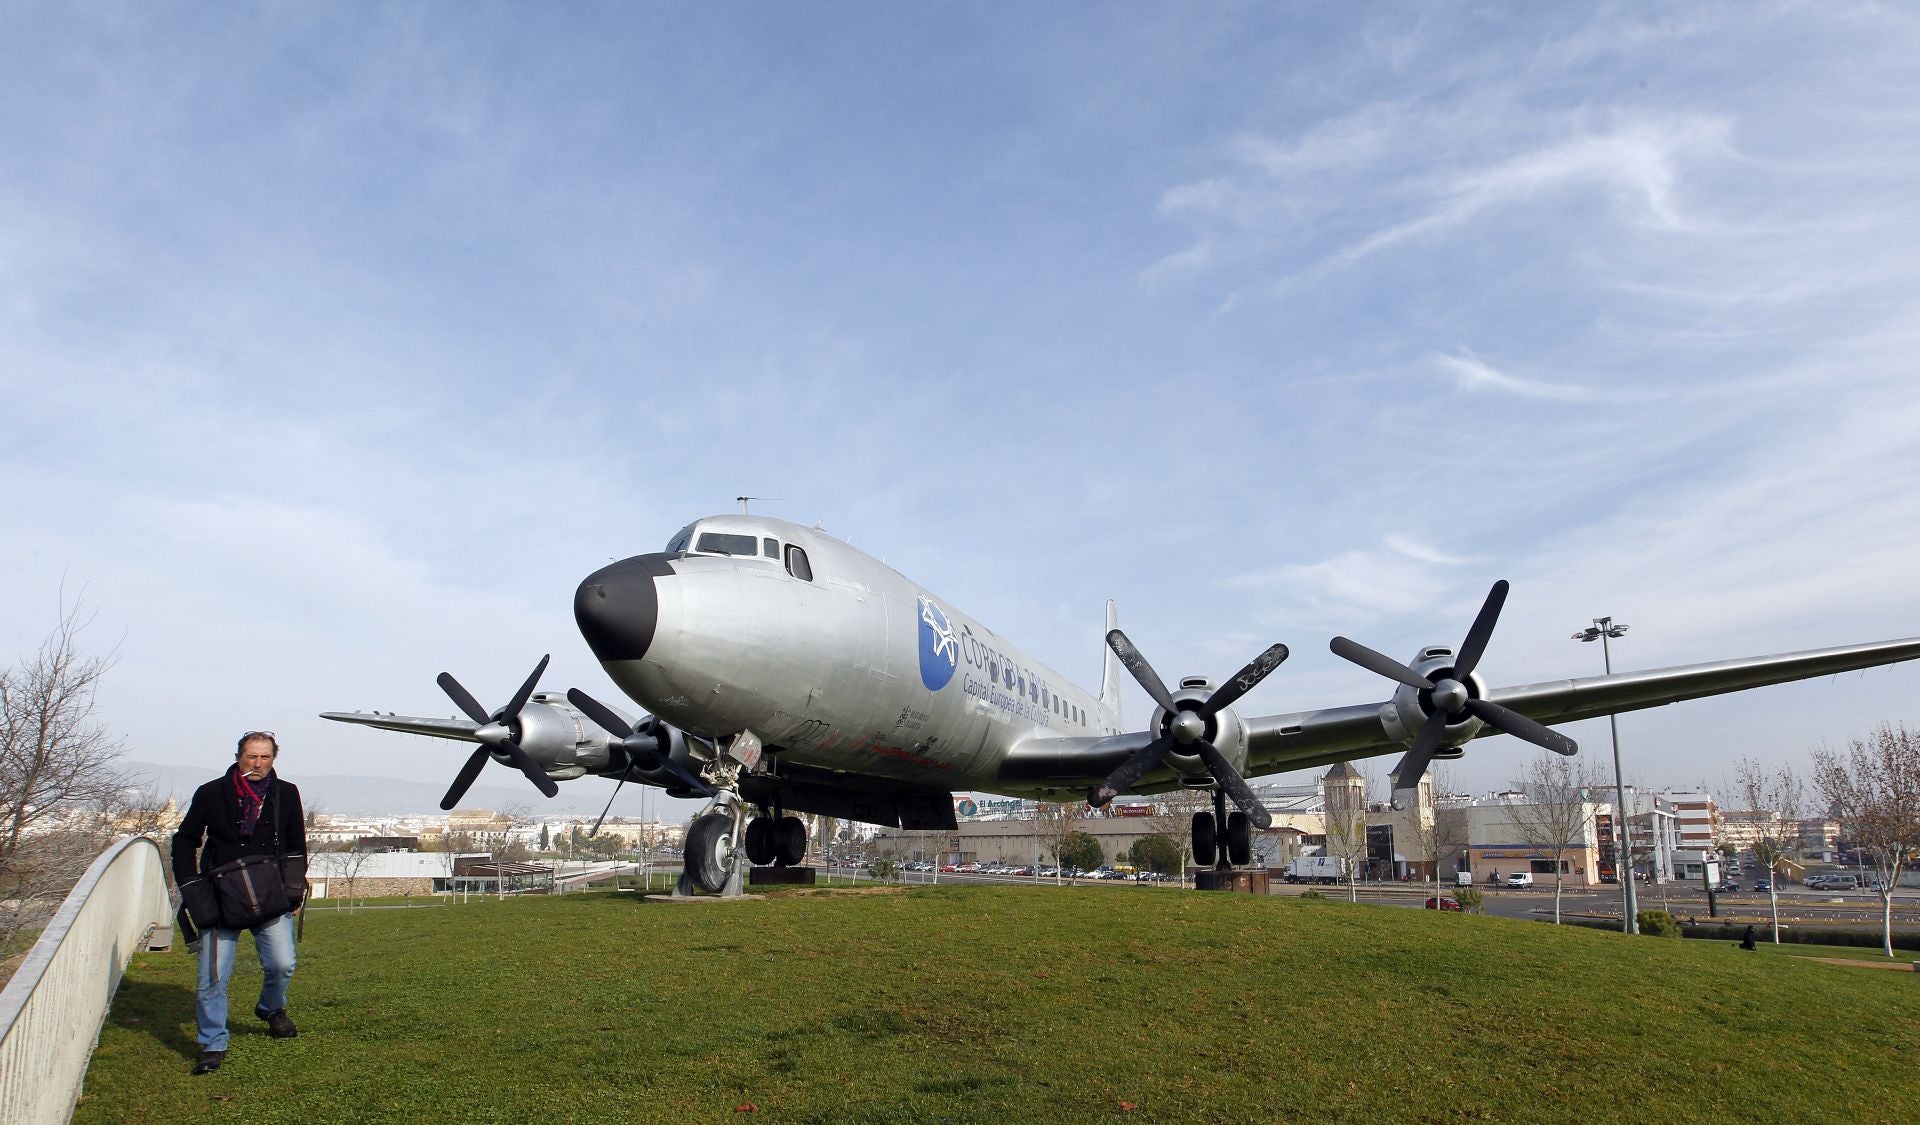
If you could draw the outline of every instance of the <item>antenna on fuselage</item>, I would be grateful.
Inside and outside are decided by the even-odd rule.
[[[778,502],[783,498],[774,498],[750,496],[743,495],[735,497],[741,506],[741,514],[745,515],[750,514],[748,506],[749,501],[764,500]]]

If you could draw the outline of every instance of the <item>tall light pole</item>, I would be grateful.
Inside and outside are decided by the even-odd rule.
[[[1637,934],[1637,899],[1633,883],[1630,835],[1628,823],[1629,814],[1626,802],[1617,731],[1617,717],[1610,714],[1609,718],[1616,783],[1616,820],[1619,836],[1619,850],[1616,859],[1616,871],[1623,890],[1623,933]],[[1606,673],[1611,676],[1609,638],[1620,638],[1630,626],[1614,623],[1611,617],[1594,618],[1592,626],[1572,635],[1573,639],[1585,642],[1600,640],[1603,647],[1603,657]]]

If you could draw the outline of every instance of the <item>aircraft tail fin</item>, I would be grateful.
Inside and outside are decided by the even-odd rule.
[[[1117,655],[1105,641],[1106,634],[1117,627],[1117,611],[1115,602],[1110,598],[1106,604],[1106,624],[1102,634],[1102,648],[1104,661],[1099,703],[1111,716],[1115,727],[1125,729],[1121,711],[1121,692],[1124,681],[1124,670]]]

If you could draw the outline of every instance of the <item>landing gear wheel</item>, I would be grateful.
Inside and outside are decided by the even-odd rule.
[[[1227,820],[1225,846],[1229,862],[1235,866],[1244,866],[1250,863],[1252,854],[1251,847],[1251,827],[1250,820],[1244,812],[1236,810],[1229,814]]]
[[[776,852],[776,863],[781,866],[797,866],[804,861],[807,844],[807,832],[804,824],[798,817],[789,816],[779,819],[777,830],[771,833]]]
[[[738,857],[732,846],[732,816],[717,812],[698,816],[688,827],[684,857],[685,869],[697,886],[709,893],[723,892]]]
[[[774,862],[776,854],[774,835],[774,821],[767,817],[757,817],[749,822],[745,836],[745,849],[749,862],[756,866],[764,866]]]
[[[1216,823],[1212,812],[1196,812],[1192,818],[1192,846],[1195,862],[1198,866],[1209,867],[1215,863],[1217,856]]]

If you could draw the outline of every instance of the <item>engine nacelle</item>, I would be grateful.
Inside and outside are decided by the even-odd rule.
[[[606,732],[566,702],[563,694],[538,692],[527,703],[514,722],[516,741],[554,780],[569,780],[606,768],[610,760],[610,749],[615,740]],[[509,765],[504,754],[495,753],[495,759]]]
[[[1245,775],[1249,750],[1247,728],[1230,706],[1215,714],[1207,723],[1204,739],[1215,746],[1237,772]],[[1179,774],[1184,785],[1196,788],[1211,787],[1215,782],[1199,755],[1184,752],[1177,746],[1166,755],[1165,763]],[[1179,710],[1196,710],[1216,689],[1205,677],[1189,677],[1181,680],[1179,690],[1172,692],[1172,697]],[[1163,708],[1155,707],[1148,729],[1157,737],[1166,734],[1172,719]]]
[[[1411,746],[1421,728],[1436,708],[1428,691],[1401,684],[1388,704],[1382,705],[1380,713],[1383,728],[1390,739]],[[1486,686],[1477,672],[1461,678],[1453,671],[1454,651],[1447,646],[1426,646],[1418,651],[1409,666],[1434,683],[1447,678],[1461,682],[1471,698],[1485,698]],[[1482,720],[1463,714],[1459,721],[1450,723],[1444,728],[1442,747],[1433,756],[1436,761],[1461,758],[1463,744],[1479,734],[1485,726]]]
[[[592,773],[610,777],[625,775],[630,780],[666,789],[684,789],[684,783],[661,764],[649,769],[629,754],[621,742],[566,701],[565,695],[557,693],[536,693],[515,720],[516,741],[554,780],[570,780]],[[710,750],[704,758],[695,752],[707,748],[657,718],[647,716],[634,726],[636,735],[653,735],[664,753],[689,773],[698,776],[701,767],[711,756]],[[494,754],[496,760],[509,764],[504,754]]]

